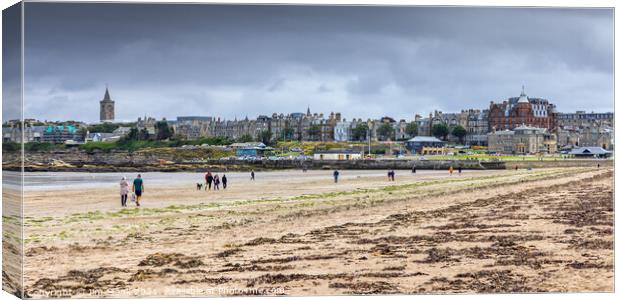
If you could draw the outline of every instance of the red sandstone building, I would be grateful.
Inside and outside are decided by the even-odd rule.
[[[523,89],[520,97],[513,97],[501,103],[497,103],[491,102],[488,116],[489,120],[489,126],[491,130],[511,130],[519,126],[524,125],[552,130],[555,128],[555,105],[551,104],[548,100],[539,98],[528,98]]]

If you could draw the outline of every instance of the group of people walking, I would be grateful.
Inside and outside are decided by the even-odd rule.
[[[225,190],[227,188],[228,180],[225,174],[220,178],[218,174],[213,175],[211,172],[205,172],[205,181],[206,183],[204,187],[205,191],[209,191],[213,186],[213,190],[220,190],[220,183]],[[144,192],[144,182],[140,173],[132,182],[131,187],[131,199],[139,208],[141,198]],[[126,177],[122,177],[120,184],[121,207],[127,207],[127,202],[129,195],[129,188],[130,184]],[[395,181],[395,170],[391,169],[387,173],[389,181]],[[333,174],[334,183],[338,183],[340,172],[334,169]],[[255,174],[254,170],[251,170],[250,175],[250,180],[255,181]],[[451,176],[454,171],[453,166],[450,166],[448,170]],[[412,173],[416,174],[417,169],[416,166],[412,166]],[[462,167],[459,165],[458,170],[459,176],[462,171]],[[307,172],[307,168],[304,167],[303,172]],[[200,189],[202,185],[198,183],[198,189]],[[518,167],[514,168],[518,170]]]
[[[133,181],[132,186],[132,202],[135,202],[136,206],[139,207],[141,198],[144,191],[144,181],[139,173]],[[120,181],[120,185],[121,207],[127,207],[127,203],[129,192],[129,183],[124,175]]]
[[[206,183],[205,187],[205,191],[210,191],[213,185],[213,190],[219,190],[220,188],[220,184],[222,184],[223,189],[226,189],[227,187],[228,180],[225,174],[220,178],[218,174],[213,175],[210,171],[205,174],[205,179]]]

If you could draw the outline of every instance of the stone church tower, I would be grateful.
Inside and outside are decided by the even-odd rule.
[[[103,122],[113,122],[115,117],[115,113],[114,108],[115,103],[110,97],[108,89],[106,88],[105,94],[103,100],[100,101],[100,121]]]

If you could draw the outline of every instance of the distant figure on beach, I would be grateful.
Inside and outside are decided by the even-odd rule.
[[[121,203],[122,207],[126,207],[127,205],[127,200],[129,189],[129,184],[125,176],[123,176],[120,182],[120,189]]]
[[[302,171],[305,173],[306,173],[308,168],[307,167],[306,165],[303,165]]]
[[[412,167],[412,173],[415,174],[417,169],[415,165]]]
[[[255,175],[254,170],[251,170],[251,180],[254,181],[255,179]]]
[[[458,173],[460,176],[462,172],[462,168],[460,165],[458,168]]]
[[[214,177],[213,182],[214,180],[214,190],[219,190],[220,180],[219,176],[216,174]]]
[[[333,175],[335,184],[336,183],[338,182],[339,172],[338,170],[334,170]]]
[[[227,185],[227,178],[225,174],[222,177],[221,181],[222,181],[223,190],[224,189],[226,189]]]
[[[140,200],[142,195],[144,191],[144,184],[140,174],[139,175],[138,173],[137,178],[134,179],[132,189],[136,196],[136,204],[139,208],[140,204]]]
[[[518,165],[515,165],[515,170],[518,171],[519,167]]]
[[[449,169],[449,174],[452,175],[454,170],[452,166],[450,166]]]
[[[395,177],[395,171],[393,170],[389,170],[388,173],[388,181],[394,181]]]
[[[597,168],[600,168],[600,164],[597,164]]]
[[[213,175],[209,172],[207,172],[205,176],[206,182],[205,192],[206,191],[211,190],[211,188],[213,180]]]

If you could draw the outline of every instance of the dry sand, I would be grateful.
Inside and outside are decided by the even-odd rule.
[[[271,179],[232,183],[228,190],[215,192],[195,191],[195,183],[147,186],[143,207],[120,210],[117,190],[113,188],[49,191],[30,191],[25,194],[25,292],[31,297],[70,296],[81,297],[174,296],[209,296],[253,294],[318,295],[390,293],[550,292],[613,291],[613,190],[611,169],[564,168],[560,169],[485,171],[466,171],[461,176],[444,172],[397,172],[396,182],[388,182],[386,176],[373,176],[367,172],[348,173],[335,185],[327,171],[306,174],[294,170]]]

